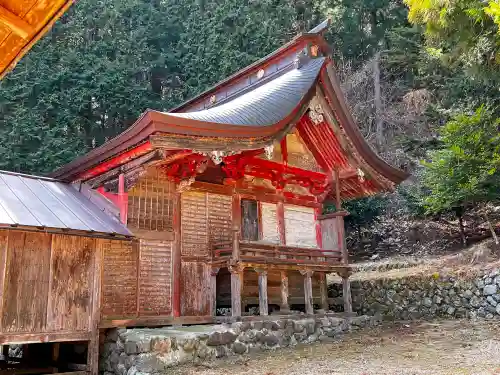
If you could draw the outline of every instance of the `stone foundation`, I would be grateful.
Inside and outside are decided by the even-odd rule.
[[[356,280],[351,282],[353,310],[359,314],[367,314],[377,316],[385,320],[401,320],[445,318],[491,318],[500,316],[500,269],[483,270],[473,274],[452,274],[442,275],[437,272],[430,274],[421,274],[408,277],[392,279]],[[331,284],[330,289],[330,294],[337,302],[335,306],[335,311],[342,311],[342,286],[338,284]]]
[[[310,317],[303,316],[251,321],[228,324],[154,328],[114,329],[107,332],[101,352],[100,371],[105,375],[137,375],[160,374],[168,368],[179,364],[209,362],[217,358],[264,350],[275,350],[279,348],[293,346],[299,343],[327,342],[335,339],[342,334],[355,329],[378,324],[374,318],[366,316],[343,318],[330,314]]]

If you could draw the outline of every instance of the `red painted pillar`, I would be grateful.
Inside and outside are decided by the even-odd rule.
[[[123,224],[127,225],[128,205],[128,195],[125,191],[125,177],[123,173],[122,172],[119,176],[118,185],[118,196],[119,204],[120,216],[120,220]]]

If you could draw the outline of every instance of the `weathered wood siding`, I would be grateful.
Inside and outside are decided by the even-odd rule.
[[[93,259],[95,251],[96,239],[82,237],[57,235],[52,238],[51,272],[52,276],[50,294],[47,317],[47,328],[51,331],[65,330],[72,331],[84,331],[89,329],[89,318],[91,302],[91,297],[89,292],[92,288],[93,264]]]
[[[92,314],[92,295],[97,243],[96,239],[78,236],[8,230],[1,230],[0,235],[0,281],[1,285],[0,326],[0,334],[60,333],[64,334],[91,332],[90,321]]]
[[[47,305],[49,294],[51,243],[52,235],[41,233],[33,233],[17,231],[11,231],[9,235],[6,262],[6,274],[4,288],[5,293],[3,301],[2,322],[2,332],[47,332]]]
[[[139,273],[139,315],[168,315],[172,313],[171,300],[171,269],[172,241],[150,240],[140,240]]]
[[[182,257],[181,268],[181,315],[186,316],[210,315],[210,297],[208,293],[210,285],[210,264],[209,266],[211,243],[231,240],[232,236],[231,229],[231,196],[192,191],[182,193],[181,202],[181,240],[182,244],[181,253]]]
[[[233,240],[232,239],[232,233],[231,229],[232,223],[232,209],[231,211],[232,200],[231,196],[209,193],[207,194],[208,200],[208,218],[209,240],[210,244]]]
[[[210,265],[200,262],[184,262],[183,260],[181,274],[182,281],[181,286],[181,316],[199,316],[210,315],[210,269],[211,269]]]
[[[207,193],[190,191],[182,194],[181,203],[181,219],[182,245],[181,256],[208,256],[209,252],[208,243],[208,235],[209,231],[208,226],[207,197]]]
[[[127,242],[108,240],[99,240],[103,242],[103,270],[101,300],[101,311],[103,317],[131,317],[136,315],[137,307],[137,291],[138,245],[131,242]]]
[[[316,225],[314,212],[314,208],[290,205],[285,205],[285,222],[286,242],[287,246],[317,247],[315,224]]]

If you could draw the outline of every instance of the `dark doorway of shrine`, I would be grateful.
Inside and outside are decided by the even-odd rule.
[[[257,201],[248,199],[241,199],[242,225],[242,239],[249,241],[259,241],[259,230],[258,205]]]

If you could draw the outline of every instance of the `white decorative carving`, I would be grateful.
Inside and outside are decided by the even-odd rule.
[[[265,146],[264,151],[265,149],[265,154],[267,159],[270,160],[273,158],[274,149],[274,145],[272,143],[271,145]]]
[[[220,164],[223,160],[223,157],[228,155],[227,154],[227,153],[223,151],[212,151],[210,154],[210,156],[212,160],[216,165]]]
[[[195,182],[195,177],[191,177],[191,178],[184,180],[180,181],[177,187],[177,192],[181,193],[182,192],[189,190],[191,185]]]
[[[319,100],[315,97],[311,100],[311,101],[309,105],[309,116],[312,122],[317,125],[318,124],[324,121],[324,112]]]
[[[358,178],[360,182],[364,182],[365,180],[365,173],[359,168],[358,167],[357,172]]]

